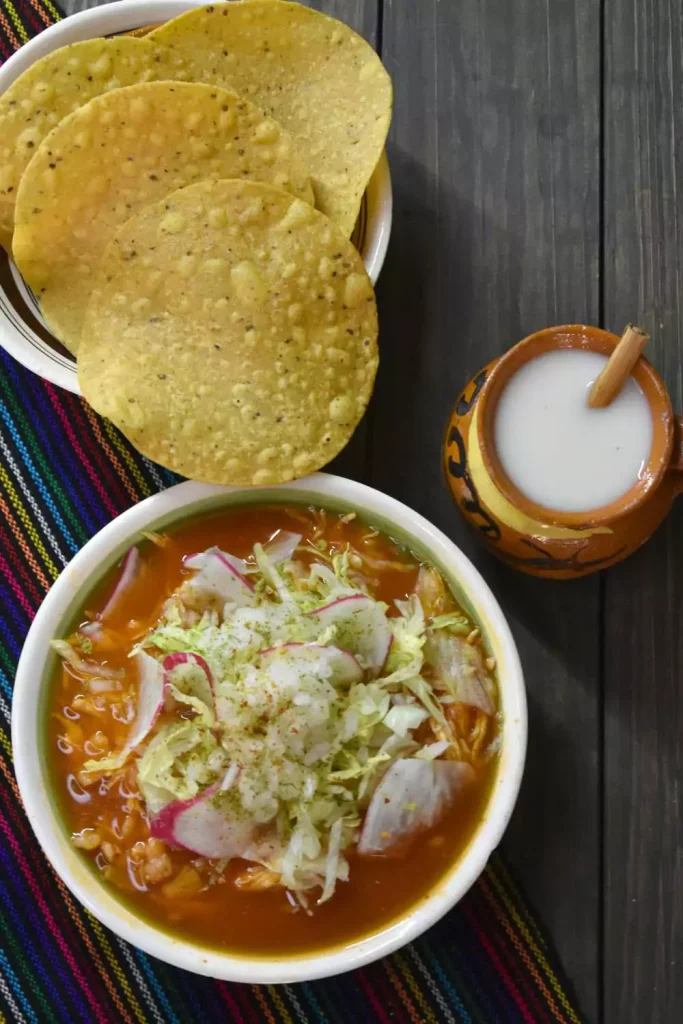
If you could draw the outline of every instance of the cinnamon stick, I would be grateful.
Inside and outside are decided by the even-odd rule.
[[[592,408],[601,408],[609,405],[621,390],[626,382],[649,339],[648,335],[639,327],[629,324],[624,331],[620,340],[602,371],[593,384],[588,399],[588,405]]]

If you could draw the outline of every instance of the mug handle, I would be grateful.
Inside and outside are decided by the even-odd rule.
[[[674,416],[674,443],[670,469],[674,476],[674,494],[678,494],[683,493],[683,417]]]

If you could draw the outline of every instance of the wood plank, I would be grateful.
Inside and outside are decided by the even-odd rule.
[[[683,780],[683,570],[683,511],[680,502],[665,525],[642,551],[609,574],[606,593],[605,846],[605,1021],[673,1022],[681,1019],[683,1008],[683,975],[679,966],[683,937],[683,806],[680,799]],[[681,315],[683,304],[683,209],[678,192],[683,176],[683,108],[683,16],[679,0],[605,0],[605,243],[604,304],[606,324],[617,330],[630,319],[642,324],[653,337],[647,354],[667,381],[676,409],[683,407],[683,349]]]
[[[480,0],[455,4],[429,0],[384,0],[383,57],[395,83],[395,113],[389,154],[395,195],[393,237],[379,289],[382,363],[373,410],[371,482],[421,511],[471,554],[493,587],[511,621],[525,667],[531,710],[529,760],[521,798],[504,845],[508,856],[554,938],[588,1016],[595,1019],[598,1005],[599,777],[599,585],[595,578],[576,583],[547,583],[512,573],[473,545],[442,481],[439,452],[447,414],[461,387],[482,364],[530,332],[551,323],[598,320],[599,190],[599,10],[588,0],[545,5],[532,0]]]

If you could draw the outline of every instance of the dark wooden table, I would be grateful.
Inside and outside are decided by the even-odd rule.
[[[432,520],[470,554],[498,596],[511,622],[525,667],[530,707],[529,757],[520,801],[504,843],[507,856],[554,939],[589,1020],[616,1024],[675,1024],[683,1015],[683,503],[643,551],[610,572],[574,583],[537,581],[512,573],[474,545],[444,487],[439,452],[447,413],[460,388],[482,364],[537,328],[567,322],[594,323],[617,332],[632,319],[653,335],[648,355],[665,377],[677,409],[683,409],[680,338],[683,314],[683,13],[682,0],[322,0],[313,5],[346,20],[377,47],[395,83],[395,109],[389,149],[394,191],[394,227],[389,255],[379,287],[382,363],[375,399],[362,427],[334,468],[389,492]],[[69,13],[95,3],[65,0]]]

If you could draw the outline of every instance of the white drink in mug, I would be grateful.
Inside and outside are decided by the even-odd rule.
[[[494,428],[495,446],[502,466],[510,481],[530,500],[547,508],[563,512],[589,511],[607,505],[621,497],[637,483],[647,463],[652,446],[653,428],[650,406],[639,385],[630,376],[621,391],[607,407],[593,409],[588,407],[588,393],[607,362],[607,357],[593,351],[571,348],[547,352],[530,360],[513,375],[500,395],[495,413]]]

